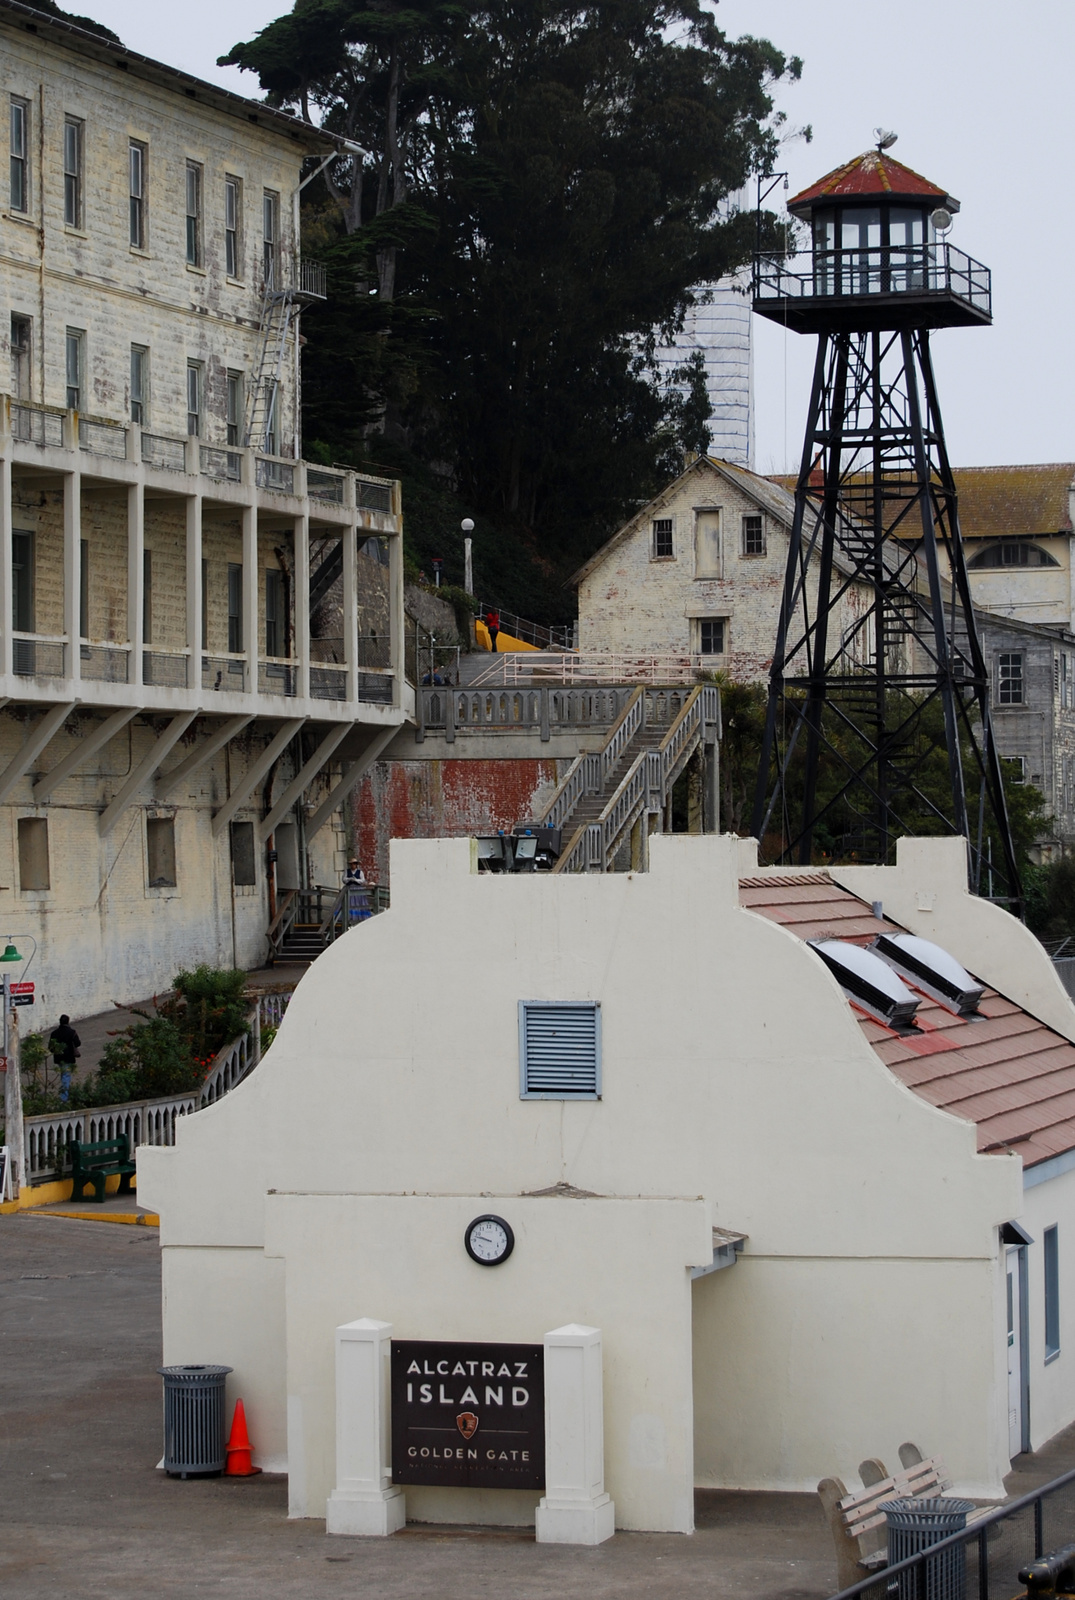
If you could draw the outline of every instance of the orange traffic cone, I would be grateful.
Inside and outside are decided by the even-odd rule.
[[[248,1434],[243,1401],[238,1399],[235,1406],[230,1436],[226,1448],[227,1459],[224,1471],[224,1476],[247,1476],[259,1474],[262,1469],[252,1466],[251,1445]]]

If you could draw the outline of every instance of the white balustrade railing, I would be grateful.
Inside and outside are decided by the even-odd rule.
[[[715,663],[712,656],[650,652],[556,652],[545,650],[528,650],[494,655],[474,681],[475,685],[509,687],[542,684],[628,684],[632,683],[695,684],[700,673],[712,668]]]
[[[217,1053],[200,1088],[187,1094],[72,1111],[24,1117],[24,1171],[27,1183],[38,1183],[62,1176],[72,1165],[66,1148],[74,1141],[92,1143],[127,1135],[132,1151],[140,1144],[174,1145],[177,1120],[215,1102],[244,1079],[260,1059],[261,1029],[279,1026],[293,991],[259,996],[249,1015],[249,1029]]]

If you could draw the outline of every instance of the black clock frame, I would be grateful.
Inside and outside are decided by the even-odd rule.
[[[464,1231],[464,1242],[467,1253],[475,1263],[484,1267],[494,1267],[503,1264],[512,1254],[515,1243],[514,1233],[509,1223],[501,1216],[494,1214],[483,1214],[471,1220]],[[483,1259],[476,1254],[471,1245],[471,1233],[478,1225],[485,1222],[494,1222],[504,1229],[507,1241],[507,1247],[504,1253],[494,1261]]]

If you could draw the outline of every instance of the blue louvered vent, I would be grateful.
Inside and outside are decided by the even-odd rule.
[[[600,1007],[594,1002],[552,1002],[520,1001],[519,1006],[521,1097],[551,1099],[599,1099],[601,1095]]]

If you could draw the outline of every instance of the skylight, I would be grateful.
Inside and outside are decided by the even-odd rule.
[[[885,1023],[896,1026],[911,1022],[919,1002],[888,964],[877,955],[857,945],[838,940],[822,940],[809,942],[837,978],[849,998]]]
[[[894,970],[954,1013],[964,1015],[976,1012],[985,989],[946,950],[932,942],[907,933],[883,933],[870,948]]]

